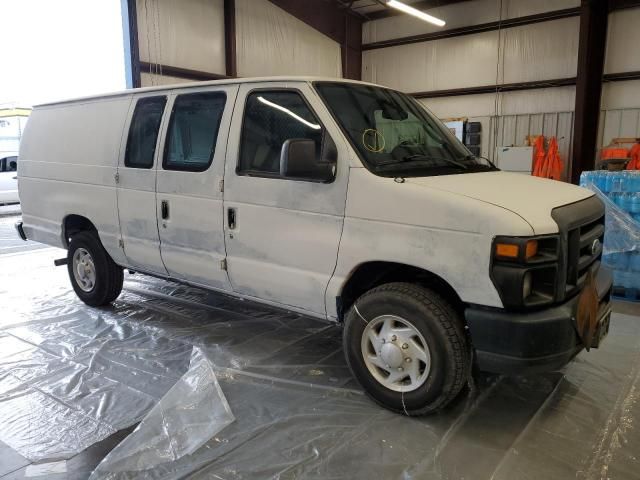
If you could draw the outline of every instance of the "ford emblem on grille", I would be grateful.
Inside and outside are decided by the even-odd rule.
[[[592,255],[596,255],[598,253],[601,243],[599,239],[595,239],[592,244],[591,247],[591,253]]]

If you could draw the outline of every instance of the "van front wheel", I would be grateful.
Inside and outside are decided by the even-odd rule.
[[[93,307],[107,305],[117,298],[123,287],[123,269],[116,264],[105,250],[97,236],[90,232],[80,232],[72,237],[69,246],[67,256],[67,267],[71,283],[76,294],[86,304]]]
[[[466,382],[469,366],[469,353],[461,317],[449,303],[433,291],[409,283],[389,283],[373,289],[361,296],[353,305],[346,316],[343,337],[343,346],[348,364],[354,376],[373,400],[391,410],[408,415],[423,415],[444,407],[458,395]]]

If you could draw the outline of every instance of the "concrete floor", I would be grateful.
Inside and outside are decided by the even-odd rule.
[[[589,390],[589,383],[584,372],[580,372],[580,382],[570,382],[570,387],[564,386],[559,388],[561,375],[520,383],[507,379],[497,388],[477,402],[471,411],[459,415],[463,407],[454,405],[451,412],[424,420],[408,420],[428,428],[428,432],[436,432],[435,437],[449,436],[445,448],[437,454],[449,472],[444,477],[435,473],[427,478],[494,478],[494,474],[507,464],[507,452],[514,452],[513,446],[529,435],[530,425],[538,416],[542,408],[551,408],[556,414],[547,414],[539,430],[548,433],[553,427],[544,426],[562,423],[569,415],[563,413],[561,405],[570,395],[575,399],[577,390],[583,389],[584,398],[592,399],[598,396]],[[55,479],[86,479],[98,463],[123,439],[133,430],[135,425],[117,432],[69,459],[64,463],[65,473],[46,473],[46,467],[40,478]],[[32,242],[21,242],[14,233],[13,226],[16,216],[0,217],[0,270],[3,266],[3,260],[45,248]],[[0,479],[32,478],[36,472],[32,463],[8,446],[0,442]],[[316,348],[335,354],[336,344],[339,348],[339,332],[330,331],[324,341],[327,345],[310,347],[290,346],[272,358],[296,355],[310,355],[305,350]],[[613,311],[637,317],[640,323],[640,303],[634,303],[615,301]],[[581,433],[572,420],[568,425],[575,430],[573,439],[567,432],[567,446],[577,442]],[[635,457],[630,464],[626,464],[624,468],[611,471],[619,473],[610,478],[635,478],[626,474],[630,465],[635,465]],[[541,457],[535,465],[542,465],[550,459],[544,457],[544,442],[533,449]],[[620,363],[607,360],[601,367],[596,363],[593,368],[599,376],[606,376],[607,361],[611,364]],[[611,406],[612,412],[606,423],[607,429],[612,418],[629,406]],[[333,380],[344,377],[344,365],[335,365],[338,370],[330,375]],[[478,445],[486,444],[488,437],[497,438],[504,435],[499,442],[489,443],[491,448],[478,450]],[[466,468],[460,461],[462,452],[467,452],[468,466],[473,464],[473,468]],[[601,478],[600,470],[596,476],[582,476],[576,472],[575,478]],[[412,436],[413,425],[409,424],[403,434]],[[377,407],[365,404],[361,408],[371,408],[371,412],[378,412]],[[471,460],[469,452],[483,452]],[[537,476],[537,478],[566,478],[555,476]],[[245,309],[249,307],[236,303],[237,309]],[[615,441],[603,435],[602,441]],[[395,416],[388,416],[390,422],[395,422]],[[536,385],[540,385],[539,389],[530,390]],[[212,470],[203,477],[213,475]],[[547,384],[552,377],[555,383]],[[230,474],[229,478],[241,478]],[[630,371],[635,372],[639,369],[635,367]],[[531,478],[523,473],[522,478]],[[233,410],[236,405],[230,401]],[[197,305],[189,307],[197,310]],[[417,474],[416,478],[426,478]],[[267,365],[275,362],[263,362]],[[417,434],[426,435],[417,430]],[[507,476],[502,478],[520,478]],[[325,355],[321,351],[318,356]]]
[[[29,467],[33,468],[33,464],[4,443],[0,442],[0,479],[7,480],[30,478],[40,478],[50,480],[84,480],[88,478],[94,469],[100,462],[112,449],[132,432],[135,426],[122,430],[102,441],[95,444],[68,460],[64,462],[65,473],[50,473],[34,476]],[[47,465],[57,462],[47,462],[40,464],[47,471]]]
[[[94,445],[72,458],[66,461],[66,473],[53,476],[49,474],[39,475],[40,479],[57,477],[72,480],[83,480],[87,478],[99,462],[123,439],[136,427],[132,427],[122,430],[102,441]],[[40,250],[48,247],[32,242],[23,242],[18,236],[13,226],[19,219],[20,205],[1,205],[0,210],[0,268],[2,268],[2,255],[20,254],[30,251]],[[14,479],[33,478],[27,475],[27,469],[32,463],[7,445],[0,441],[0,478],[4,480]]]

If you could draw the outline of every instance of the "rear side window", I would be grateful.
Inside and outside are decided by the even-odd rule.
[[[169,170],[182,170],[200,172],[208,169],[214,156],[218,132],[226,101],[226,94],[222,92],[206,92],[202,93],[188,94],[178,96],[174,103],[170,125],[168,130],[163,167]]]
[[[166,97],[149,97],[139,99],[136,105],[131,124],[127,144],[125,158],[125,167],[152,169],[158,133],[166,101]]]
[[[245,108],[240,147],[240,158],[237,173],[241,174],[261,176],[279,176],[280,168],[280,157],[283,143],[289,139],[312,139],[316,146],[316,159],[309,159],[313,162],[319,158],[322,146],[323,132],[322,126],[300,94],[294,91],[256,91],[248,95]]]
[[[0,159],[0,172],[9,172],[16,171],[17,169],[17,161],[18,157],[16,156],[9,156],[11,157],[6,157],[2,159]]]

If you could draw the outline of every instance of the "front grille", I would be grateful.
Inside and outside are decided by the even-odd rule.
[[[582,201],[552,210],[552,216],[558,224],[560,233],[560,267],[556,287],[556,300],[561,301],[572,296],[581,289],[590,268],[599,268],[605,229],[604,204],[595,196],[594,196]],[[599,241],[594,245],[595,240]]]
[[[567,286],[569,290],[575,287],[580,288],[584,282],[587,273],[593,264],[600,261],[604,236],[604,216],[603,216],[594,221],[573,229],[568,232],[568,250],[567,273]],[[598,241],[595,246],[593,242]]]

